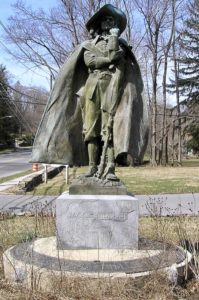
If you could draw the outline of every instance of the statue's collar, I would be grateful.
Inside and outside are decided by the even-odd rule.
[[[97,35],[94,39],[93,42],[95,45],[100,39],[107,40],[108,40],[108,36]]]
[[[94,38],[93,42],[95,45],[98,41],[100,36],[98,35]]]

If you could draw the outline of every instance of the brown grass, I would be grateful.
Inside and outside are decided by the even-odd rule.
[[[21,287],[9,285],[4,278],[3,273],[3,267],[1,262],[0,267],[0,299],[14,299],[18,300],[35,299],[41,300],[45,299],[56,300],[69,299],[102,300],[106,299],[125,300],[133,299],[138,300],[146,299],[153,300],[166,300],[189,299],[193,299],[194,295],[198,295],[199,286],[197,281],[189,282],[184,288],[171,285],[168,281],[166,275],[160,272],[155,272],[150,276],[136,279],[126,278],[108,278],[104,279],[100,278],[94,279],[64,277],[60,286],[60,280],[54,277],[52,284],[55,290],[51,293],[46,293],[33,290],[27,290]],[[17,217],[17,216],[2,215],[0,221],[0,254],[1,258],[4,250],[17,243],[29,240],[35,237],[41,237],[55,235],[55,217],[42,215]],[[149,218],[141,218],[139,228],[140,236],[170,242],[175,244],[179,244],[181,238],[188,237],[194,239],[198,236],[199,226],[199,218],[184,217],[166,218],[157,217]]]
[[[171,287],[165,274],[159,273],[159,272],[147,277],[134,279],[128,278],[120,279],[122,278],[117,278],[113,279],[109,278],[105,279],[96,279],[74,278],[73,279],[68,277],[63,279],[63,282],[61,288],[62,293],[72,299],[78,299],[99,300],[103,299],[112,300],[130,300],[134,299],[136,300],[140,299],[159,300],[172,300],[176,299],[176,295],[174,290]],[[182,295],[182,291],[178,294]],[[54,281],[55,286],[57,281]]]

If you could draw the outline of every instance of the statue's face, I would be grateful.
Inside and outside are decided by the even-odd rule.
[[[106,16],[102,19],[101,23],[101,27],[102,31],[107,31],[114,27],[115,26],[115,22],[112,16]]]

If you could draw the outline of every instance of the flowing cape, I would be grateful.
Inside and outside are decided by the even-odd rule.
[[[76,49],[64,64],[60,70],[48,101],[41,121],[35,137],[32,153],[31,162],[37,162],[51,164],[88,165],[88,157],[85,143],[82,134],[82,129],[83,125],[80,102],[77,93],[85,84],[88,75],[88,71],[83,61],[83,53],[84,49],[88,49],[90,41],[86,41],[76,48]],[[132,52],[123,40],[121,40],[127,51],[130,62],[125,69],[125,79],[124,90],[114,118],[113,134],[115,155],[116,159],[120,154],[126,153],[130,154],[133,158],[142,159],[147,145],[148,131],[148,114],[147,105],[142,95],[143,89],[143,84],[139,67],[137,62]]]

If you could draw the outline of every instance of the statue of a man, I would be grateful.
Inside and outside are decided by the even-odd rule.
[[[107,3],[87,22],[86,26],[90,34],[90,40],[83,42],[68,59],[60,71],[54,86],[35,139],[32,155],[32,161],[35,162],[83,165],[88,162],[90,167],[86,177],[94,176],[108,180],[117,180],[115,173],[115,163],[119,156],[128,153],[135,158],[142,159],[147,143],[148,127],[147,106],[142,96],[143,86],[139,67],[130,47],[120,36],[126,26],[126,16],[122,11]]]

